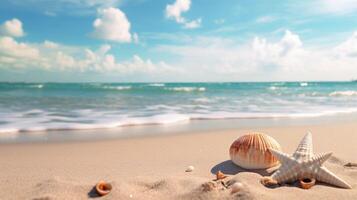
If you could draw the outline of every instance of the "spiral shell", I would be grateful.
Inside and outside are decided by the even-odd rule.
[[[265,134],[261,133],[250,133],[240,137],[232,143],[229,151],[232,162],[241,167],[247,169],[264,169],[272,167],[280,163],[279,162],[268,149],[273,149],[281,151],[281,147],[277,141],[271,137]]]

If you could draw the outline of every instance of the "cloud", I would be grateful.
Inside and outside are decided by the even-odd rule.
[[[98,18],[93,22],[94,32],[91,34],[96,38],[111,41],[123,43],[126,43],[131,42],[132,38],[130,31],[130,23],[127,18],[125,14],[120,9],[111,7],[109,8],[103,9],[99,9],[98,12]]]
[[[304,1],[294,2],[288,3],[286,8],[291,12],[296,12],[300,14],[302,13],[308,16],[311,15],[318,15],[322,14],[333,15],[344,15],[353,14],[356,10],[357,12],[357,0],[315,0],[313,1]]]
[[[47,16],[54,17],[58,15],[54,12],[48,11],[46,11],[42,14],[45,14]]]
[[[35,63],[39,58],[39,50],[29,45],[24,43],[20,43],[14,40],[13,38],[5,36],[6,37],[0,37],[0,66],[7,66],[18,67],[28,64],[26,63],[31,63],[35,64]]]
[[[168,4],[166,7],[165,13],[167,18],[172,19],[174,19],[177,23],[182,24],[184,28],[192,29],[197,28],[201,26],[202,19],[201,18],[194,20],[190,21],[182,17],[182,13],[189,11],[189,10],[191,6],[191,0],[177,0],[172,4]]]
[[[45,40],[43,44],[44,46],[45,47],[50,49],[54,49],[59,47],[60,46],[56,43],[51,41]]]
[[[223,18],[219,19],[216,19],[212,21],[216,24],[224,24],[225,23],[225,19],[221,19]]]
[[[139,38],[137,33],[133,33],[133,42],[136,44],[140,43],[139,42]]]
[[[357,31],[355,31],[348,39],[339,45],[335,48],[336,54],[341,57],[353,57],[357,58]]]
[[[29,9],[33,10],[38,11],[48,16],[55,16],[60,14],[73,15],[84,15],[91,14],[95,13],[96,9],[101,8],[116,7],[122,4],[125,0],[55,0],[57,1],[49,0],[11,0],[10,3],[18,7],[22,7],[25,9]]]
[[[200,17],[199,19],[193,20],[189,22],[184,23],[184,28],[189,29],[193,29],[197,28],[201,26],[202,19]]]
[[[316,2],[316,7],[314,7],[322,12],[327,13],[343,14],[347,14],[353,12],[357,10],[357,0],[320,0]]]
[[[164,74],[176,74],[180,72],[171,66],[162,61],[154,62],[149,59],[144,59],[137,55],[133,55],[130,59],[119,61],[117,59],[114,55],[110,53],[112,47],[109,45],[101,45],[97,50],[85,49],[78,47],[71,47],[49,41],[45,41],[37,44],[21,43],[10,37],[0,37],[0,69],[5,70],[19,70],[23,71],[32,70],[41,70],[45,72],[66,73],[85,73],[94,72],[99,74],[97,75],[106,75],[110,76],[123,77],[127,75],[140,74],[148,76],[158,76]]]
[[[258,23],[269,23],[274,21],[276,19],[272,16],[263,16],[256,19],[257,24]]]
[[[0,26],[0,35],[14,37],[20,37],[24,36],[24,32],[22,26],[22,22],[19,20],[15,18],[13,19],[6,21],[1,25]]]
[[[171,57],[175,55],[175,59],[176,66],[181,66],[185,72],[185,77],[189,81],[285,81],[308,80],[350,80],[352,75],[357,74],[357,48],[357,32],[339,44],[328,48],[315,46],[305,46],[299,35],[288,30],[286,30],[283,36],[277,41],[270,41],[263,37],[255,37],[249,42],[243,44],[230,40],[217,37],[198,37],[193,39],[195,42],[179,45],[160,45],[155,50],[162,53],[168,53]]]

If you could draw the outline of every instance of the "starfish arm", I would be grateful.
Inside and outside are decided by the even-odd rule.
[[[281,162],[279,163],[285,163],[294,162],[294,161],[288,154],[281,152],[280,151],[269,148],[269,150],[273,155],[274,156]]]
[[[312,133],[308,132],[307,133],[301,141],[298,146],[294,154],[293,153],[293,157],[298,158],[303,158],[304,160],[308,160],[313,154]]]
[[[340,178],[338,177],[326,168],[324,167],[320,167],[318,171],[317,170],[316,179],[319,181],[326,183],[343,188],[350,189],[352,188],[349,184]]]
[[[327,160],[331,157],[332,153],[333,152],[329,152],[327,153],[322,153],[315,155],[311,158],[309,162],[313,164],[312,165],[316,166],[320,166]]]
[[[271,178],[279,183],[291,182],[292,181],[296,180],[298,173],[296,169],[296,167],[298,164],[298,162],[291,157],[289,155],[273,149],[269,149],[272,154],[280,161],[281,165],[281,167],[276,171],[272,174]]]

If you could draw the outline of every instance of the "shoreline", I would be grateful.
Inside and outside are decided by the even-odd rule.
[[[247,195],[247,199],[306,198],[314,199],[329,198],[351,199],[357,195],[357,169],[342,167],[347,162],[357,162],[355,155],[357,151],[357,125],[353,123],[332,123],[321,125],[310,125],[248,128],[213,131],[192,132],[187,134],[161,135],[131,138],[94,141],[77,141],[65,142],[0,144],[0,170],[4,172],[0,174],[1,193],[5,199],[86,199],[90,198],[89,193],[96,182],[102,179],[113,183],[114,190],[106,199],[128,199],[130,194],[136,199],[165,199],[169,198],[196,199],[204,197],[208,199],[235,199],[228,193],[216,191],[207,193],[197,192],[203,183],[213,180],[215,171],[221,170],[229,175],[229,179],[240,179],[248,189],[243,195]],[[315,153],[334,151],[333,157],[327,161],[326,166],[352,185],[353,189],[349,190],[336,188],[328,185],[318,184],[307,192],[295,186],[284,186],[273,189],[262,186],[259,182],[261,174],[241,169],[230,163],[228,151],[230,144],[238,137],[248,131],[256,131],[263,132],[273,137],[279,142],[286,153],[292,153],[303,135],[308,131],[312,132]],[[185,172],[186,167],[192,164],[196,169],[191,173]]]
[[[267,128],[297,126],[318,126],[332,124],[339,124],[352,123],[357,120],[357,113],[350,113],[348,114],[339,114],[316,117],[305,117],[291,118],[287,117],[257,118],[223,119],[198,119],[166,124],[154,124],[132,125],[109,128],[81,129],[75,130],[54,130],[44,131],[16,132],[0,133],[0,144],[33,143],[46,143],[92,141],[111,140],[133,138],[140,138],[170,135],[174,135],[187,134],[199,132],[209,132],[227,130],[257,128]]]

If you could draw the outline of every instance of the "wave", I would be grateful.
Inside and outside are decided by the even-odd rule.
[[[206,91],[206,88],[204,87],[174,87],[172,88],[166,88],[164,89],[172,91],[185,92],[190,92],[197,91],[202,92]]]
[[[194,101],[200,103],[209,103],[214,102],[214,100],[207,98],[197,98],[192,101]]]
[[[307,82],[304,82],[300,83],[301,88],[302,87],[304,87],[308,86],[308,83]]]
[[[101,88],[105,89],[114,90],[129,90],[133,88],[130,86],[104,86]]]
[[[271,90],[275,90],[279,87],[272,86],[268,88]]]
[[[32,88],[36,88],[40,89],[44,87],[44,85],[42,84],[37,84],[35,85],[31,85],[28,87]]]
[[[163,87],[166,85],[163,83],[151,83],[153,84],[148,84],[148,86],[157,87]]]
[[[204,113],[189,113],[185,114],[177,113],[165,113],[142,117],[125,117],[112,115],[108,118],[100,114],[92,115],[86,111],[86,116],[90,114],[92,122],[88,123],[78,122],[82,119],[56,116],[51,118],[52,120],[56,119],[59,121],[54,121],[47,123],[42,123],[45,121],[51,121],[48,116],[42,116],[35,119],[31,118],[32,121],[27,121],[22,118],[18,118],[14,121],[12,120],[10,124],[0,125],[0,138],[4,134],[26,132],[43,132],[52,131],[75,130],[107,129],[129,126],[152,125],[163,125],[187,122],[194,120],[213,120],[236,119],[252,119],[275,118],[300,118],[317,117],[329,115],[344,114],[357,112],[357,108],[350,108],[352,109],[338,110],[326,110],[318,112],[294,113],[281,113],[259,112],[230,112],[220,111]]]
[[[15,127],[6,126],[4,127],[0,127],[0,134],[7,133],[32,132],[58,131],[71,130],[82,130],[103,129],[107,129],[121,127],[129,126],[146,125],[162,125],[181,122],[188,121],[191,119],[188,115],[172,113],[173,114],[162,114],[146,117],[136,117],[128,118],[120,120],[111,120],[94,122],[90,124],[82,123],[51,123],[43,124],[40,122],[34,121],[32,124],[28,122],[20,122],[14,123]]]
[[[330,93],[329,96],[357,96],[357,91],[347,90],[349,91],[335,91]]]

